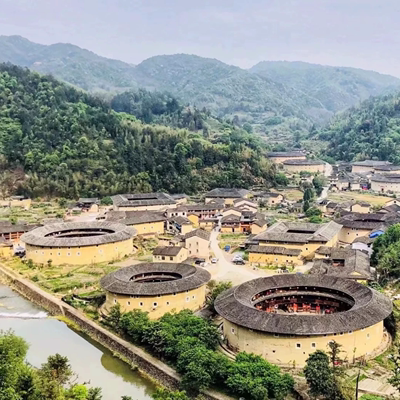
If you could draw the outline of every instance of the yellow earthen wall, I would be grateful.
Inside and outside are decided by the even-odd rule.
[[[278,254],[267,254],[253,253],[249,252],[249,262],[252,263],[272,265],[286,265],[290,264],[298,266],[299,265],[303,265],[303,262],[299,256],[284,255]]]
[[[114,305],[118,303],[121,305],[121,311],[126,312],[136,309],[149,313],[149,317],[152,319],[157,319],[164,315],[165,313],[174,311],[179,312],[184,309],[197,310],[201,308],[205,301],[206,286],[204,285],[200,287],[186,292],[157,296],[134,297],[107,292],[104,308],[106,312]],[[157,306],[153,306],[156,302]]]
[[[284,162],[284,161],[291,160],[305,160],[306,158],[306,156],[302,156],[300,157],[270,157],[269,160],[275,164],[280,164]]]
[[[129,206],[115,206],[112,208],[116,211],[148,211],[146,210],[155,211],[162,211],[167,208],[169,209],[176,208],[178,204],[173,204],[171,205],[160,205],[140,206],[133,206],[135,207]]]
[[[362,206],[358,204],[354,204],[356,205],[351,206],[351,212],[364,213],[369,213],[370,211],[370,207],[368,206]]]
[[[251,234],[258,234],[264,231],[265,229],[266,231],[267,226],[266,224],[261,227],[260,226],[256,224],[252,224],[251,227]]]
[[[96,246],[69,247],[71,248],[63,247],[59,248],[55,246],[54,248],[33,246],[26,243],[26,258],[31,260],[37,264],[45,264],[51,259],[53,265],[69,264],[76,265],[80,265],[114,261],[132,253],[133,249],[133,240],[130,239],[122,241],[113,243],[108,243]]]
[[[395,183],[377,182],[371,181],[371,190],[376,192],[385,193],[390,191],[391,192],[400,192],[400,181],[399,183]]]
[[[160,262],[177,263],[181,263],[187,259],[188,257],[188,251],[186,248],[182,247],[178,255],[174,256],[169,256],[153,255],[153,262]]]
[[[353,165],[352,168],[352,173],[370,173],[374,172],[374,167],[362,166],[357,166]]]
[[[185,246],[188,250],[189,254],[189,257],[194,257],[209,258],[209,241],[203,239],[196,236],[191,237],[185,240]]]
[[[339,233],[339,241],[342,242],[346,243],[351,244],[356,238],[365,236],[370,234],[372,230],[359,229],[344,227],[342,227]]]
[[[299,173],[302,171],[306,171],[312,173],[322,172],[322,174],[325,170],[325,166],[324,164],[318,165],[288,165],[284,164],[284,170],[291,173]]]
[[[221,226],[221,233],[241,233],[241,229],[240,226]]]
[[[132,227],[136,229],[138,235],[145,235],[154,234],[152,235],[159,234],[163,234],[165,233],[164,228],[164,221],[158,221],[156,222],[152,222],[139,224],[131,225]]]
[[[306,361],[310,354],[318,350],[328,351],[328,343],[333,340],[342,345],[341,350],[341,358],[346,359],[351,363],[356,358],[368,355],[381,344],[383,337],[383,321],[362,330],[334,335],[303,336],[287,336],[268,334],[261,332],[253,331],[224,320],[224,335],[228,340],[229,344],[239,351],[244,351],[251,353],[258,354],[272,363],[288,367],[292,366],[301,367],[305,366]],[[300,343],[300,347],[296,346]]]

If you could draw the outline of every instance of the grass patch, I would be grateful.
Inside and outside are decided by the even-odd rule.
[[[382,196],[367,192],[339,192],[333,193],[333,192],[328,194],[328,199],[336,202],[357,201],[364,201],[369,203],[374,206],[380,205],[384,205],[388,201],[394,198],[391,197]]]

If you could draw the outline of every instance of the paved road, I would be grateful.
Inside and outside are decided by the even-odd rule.
[[[234,286],[247,281],[263,276],[269,276],[274,274],[274,271],[257,269],[256,271],[251,267],[247,265],[236,265],[231,262],[232,254],[228,254],[218,247],[218,232],[214,230],[211,234],[210,243],[211,249],[218,261],[216,264],[209,264],[208,270],[211,274],[213,279],[217,281],[231,281]]]

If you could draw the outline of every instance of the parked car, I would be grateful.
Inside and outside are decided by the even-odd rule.
[[[236,254],[235,256],[234,254],[233,261],[242,260],[243,260],[243,258],[241,254]]]
[[[211,261],[211,263],[215,264],[216,262],[217,264],[218,260],[217,258],[212,258]]]
[[[242,259],[235,259],[237,260],[233,260],[233,263],[237,265],[244,265],[245,263],[246,262]]]
[[[196,259],[194,263],[196,264],[194,265],[202,265],[200,264],[205,263],[206,260],[203,258],[198,258],[200,259]]]

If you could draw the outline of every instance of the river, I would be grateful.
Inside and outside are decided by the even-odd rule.
[[[128,365],[119,359],[113,356],[109,350],[96,342],[86,335],[71,329],[66,324],[48,316],[43,310],[19,295],[6,286],[0,284],[0,330],[12,330],[19,336],[23,337],[30,345],[27,356],[27,361],[33,365],[38,367],[45,362],[48,356],[57,353],[68,357],[72,368],[77,375],[79,383],[85,382],[94,387],[101,387],[104,400],[119,400],[124,395],[130,396],[135,400],[151,399],[151,394],[155,389],[155,385],[135,371],[132,371]]]

